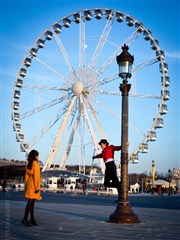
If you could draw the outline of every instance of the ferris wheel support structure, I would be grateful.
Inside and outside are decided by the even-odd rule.
[[[52,146],[45,164],[42,170],[43,171],[47,170],[45,169],[49,167],[50,167],[51,164],[54,159],[55,154],[59,143],[65,127],[67,123],[69,117],[71,113],[71,111],[76,101],[77,97],[78,96],[74,96],[68,108],[63,120],[56,137],[54,142]]]
[[[86,110],[85,105],[81,96],[80,95],[80,100],[83,106],[84,115],[89,129],[91,138],[92,138],[93,143],[97,153],[98,155],[100,152],[100,148],[99,150],[98,142],[96,138],[96,135],[90,121]],[[104,175],[105,169],[105,168],[104,164],[103,159],[100,158],[99,160],[102,172]]]
[[[74,126],[70,135],[68,143],[65,151],[60,164],[59,167],[59,169],[64,170],[66,169],[66,163],[68,159],[71,148],[74,138],[74,136],[75,134],[80,121],[81,115],[81,111],[80,111],[75,122]]]

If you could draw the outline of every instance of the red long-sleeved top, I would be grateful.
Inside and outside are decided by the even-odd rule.
[[[106,146],[102,151],[103,152],[93,157],[96,158],[103,158],[105,164],[107,160],[110,159],[114,159],[114,151],[118,151],[121,150],[121,146],[117,146],[111,145],[110,146]]]

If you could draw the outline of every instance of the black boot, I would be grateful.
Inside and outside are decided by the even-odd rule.
[[[37,225],[38,225],[34,218],[31,218],[30,220],[30,224],[34,226]]]
[[[30,227],[31,225],[27,219],[23,219],[22,221],[22,225],[23,223],[26,227]]]
[[[22,220],[22,225],[23,223],[26,227],[29,226],[30,226],[30,224],[28,220],[27,221],[29,213],[31,209],[31,200],[29,199],[26,206],[25,211],[24,218]]]
[[[32,203],[30,213],[31,217],[30,220],[31,225],[34,225],[32,226],[38,225],[35,220],[34,215],[34,207],[35,199]]]

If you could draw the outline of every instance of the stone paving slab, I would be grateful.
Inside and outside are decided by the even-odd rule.
[[[144,240],[155,239],[176,240],[180,239],[180,210],[159,209],[149,208],[140,208],[138,207],[132,209],[138,216],[141,222],[138,224],[124,225],[112,223],[107,223],[106,221],[111,213],[115,211],[115,206],[101,206],[93,205],[71,204],[36,202],[35,209],[35,213],[38,224],[38,226],[30,227],[26,227],[21,224],[21,220],[23,216],[26,203],[25,201],[8,201],[10,202],[0,200],[1,210],[0,220],[1,232],[0,239],[5,240],[11,239],[16,240],[26,239],[31,240],[41,239],[46,240],[54,240],[58,239],[65,240],[109,240],[120,239],[124,240],[129,239],[146,239]]]

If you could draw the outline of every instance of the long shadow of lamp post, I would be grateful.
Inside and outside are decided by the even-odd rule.
[[[122,48],[122,53],[118,56],[117,57],[117,63],[119,67],[119,75],[123,80],[121,84],[120,85],[120,90],[122,94],[122,109],[121,142],[121,148],[122,146],[121,153],[121,189],[120,200],[115,211],[111,214],[109,218],[109,222],[125,224],[139,223],[140,222],[137,215],[135,214],[134,213],[128,200],[128,97],[131,86],[131,84],[128,84],[128,78],[131,78],[132,74],[132,65],[134,61],[134,56],[131,55],[128,51],[129,47],[128,46],[124,44]]]

